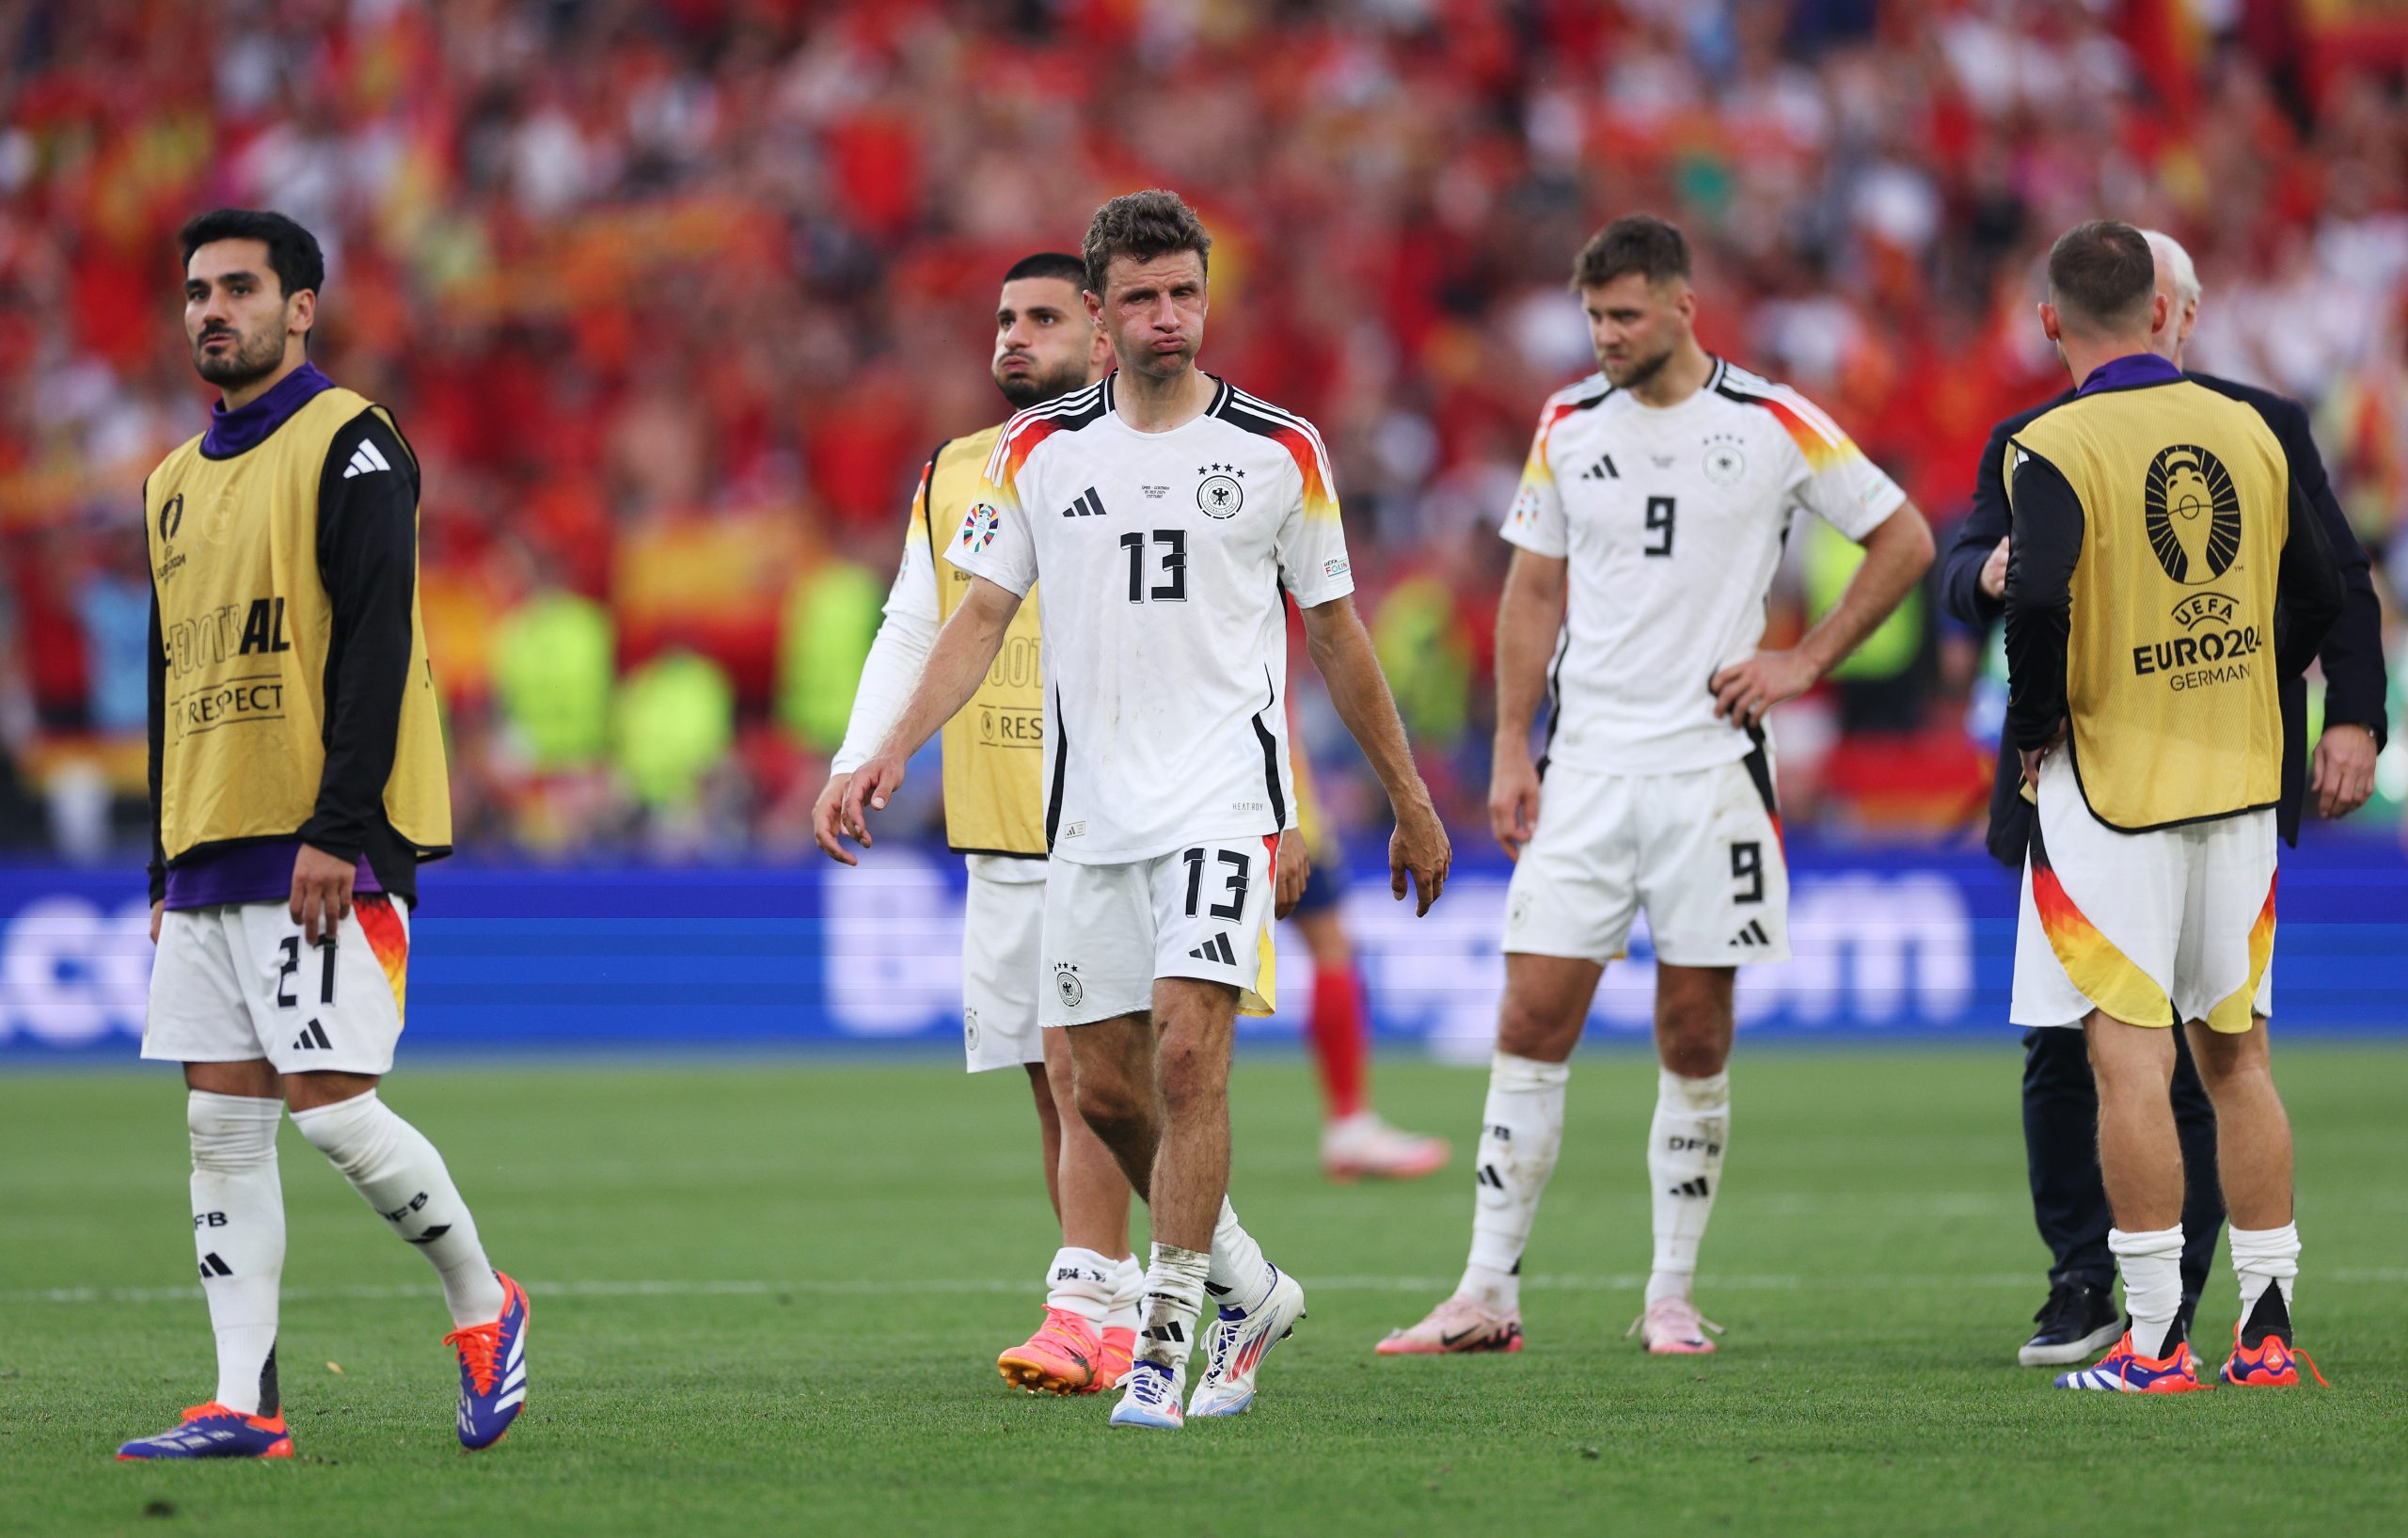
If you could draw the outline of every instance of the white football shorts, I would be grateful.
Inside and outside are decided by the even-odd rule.
[[[1047,1027],[1085,1024],[1151,1010],[1154,980],[1161,977],[1193,977],[1226,983],[1239,990],[1241,1012],[1268,1015],[1275,1006],[1270,922],[1275,897],[1277,834],[1208,842],[1147,860],[1101,866],[1052,861],[1045,894],[1041,1020]]]
[[[194,1063],[266,1059],[277,1072],[335,1071],[380,1076],[390,1071],[403,1024],[409,934],[407,905],[382,894],[356,895],[351,914],[340,922],[332,943],[310,948],[283,901],[173,910],[163,913],[141,1053],[144,1058]]]
[[[1677,966],[1716,967],[1789,959],[1786,928],[1788,880],[1768,753],[1761,744],[1747,758],[1701,770],[1646,775],[1599,775],[1556,762],[1545,769],[1537,825],[1510,879],[1503,950],[1609,962],[1622,957],[1636,915],[1644,910],[1657,959]]]
[[[1041,942],[1047,886],[1044,862],[973,856],[969,859],[962,950],[963,1035],[967,1070],[974,1073],[1042,1062],[1043,1056],[1038,1022],[1039,994],[1043,980]],[[1031,868],[995,871],[999,864]]]
[[[2020,1027],[2080,1026],[2095,1007],[2131,1024],[2162,1026],[2201,1019],[2224,1033],[2249,1030],[2252,1013],[2270,1016],[2277,832],[2273,809],[2151,832],[2124,833],[2100,822],[2090,813],[2067,753],[2059,750],[2043,761],[2037,790],[2037,812],[2021,890],[2010,1018]]]

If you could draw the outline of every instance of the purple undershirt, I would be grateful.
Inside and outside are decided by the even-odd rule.
[[[208,853],[167,869],[165,906],[172,911],[220,905],[287,901],[291,895],[294,864],[304,840],[295,837],[241,844]],[[384,890],[365,856],[357,860],[355,894],[379,893]]]
[[[316,394],[333,387],[333,382],[312,364],[305,361],[300,367],[246,405],[233,410],[227,409],[222,397],[213,407],[212,422],[202,441],[202,453],[215,459],[240,454],[258,445]]]
[[[2153,354],[2142,353],[2120,357],[2099,366],[2083,381],[2076,393],[2084,396],[2096,390],[2178,381],[2186,377],[2171,361]]]
[[[304,840],[294,837],[241,844],[189,858],[166,870],[166,907],[178,910],[218,905],[289,900],[293,866]],[[229,411],[221,399],[213,408],[213,420],[201,445],[204,453],[217,459],[240,454],[259,445],[313,396],[332,387],[332,381],[313,365],[307,362],[246,405]],[[358,859],[355,893],[375,893],[383,890],[366,858]]]

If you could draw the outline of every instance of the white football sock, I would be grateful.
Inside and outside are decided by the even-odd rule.
[[[1211,1254],[1154,1243],[1147,1274],[1144,1323],[1137,1342],[1136,1359],[1155,1361],[1176,1372],[1183,1366],[1191,1351],[1204,1300],[1206,1280],[1211,1263]]]
[[[2294,1281],[2297,1275],[2301,1245],[2295,1222],[2274,1229],[2246,1230],[2234,1227],[2229,1229],[2230,1252],[2241,1292],[2241,1317],[2244,1338],[2258,1304],[2270,1285],[2278,1287],[2285,1328],[2289,1327]]]
[[[1109,1312],[1118,1279],[1119,1263],[1085,1248],[1066,1246],[1057,1251],[1050,1268],[1047,1308],[1074,1312],[1100,1329]]]
[[[1700,1247],[1721,1181],[1729,1115],[1729,1083],[1726,1071],[1703,1078],[1685,1078],[1667,1070],[1659,1071],[1659,1093],[1651,1127],[1647,1161],[1652,1197],[1654,1260],[1644,1300],[1651,1305],[1666,1297],[1689,1296]]]
[[[1114,1292],[1110,1307],[1102,1324],[1105,1329],[1127,1329],[1134,1333],[1143,1324],[1143,1302],[1145,1294],[1145,1268],[1133,1254],[1117,1262]]]
[[[1569,1063],[1548,1063],[1499,1052],[1495,1054],[1476,1161],[1476,1206],[1468,1264],[1457,1291],[1501,1313],[1517,1310],[1520,1265],[1539,1202],[1560,1155]]]
[[[1231,1205],[1226,1197],[1221,1205],[1212,1240],[1207,1287],[1216,1303],[1248,1312],[1268,1299],[1276,1276],[1259,1245],[1240,1224]]]
[[[396,1115],[372,1090],[349,1100],[293,1113],[293,1120],[306,1137],[326,1156],[397,1234],[422,1251],[437,1269],[455,1327],[493,1323],[500,1315],[506,1297],[479,1241],[475,1224],[436,1149],[414,1128]]]
[[[247,1414],[273,1417],[280,1411],[275,1362],[281,1273],[287,1236],[275,1140],[284,1106],[278,1100],[190,1091],[187,1111],[193,1166],[190,1183],[194,1233],[200,1277],[216,1341],[218,1369],[215,1402]]]
[[[2131,1318],[2131,1336],[2133,1350],[2139,1356],[2162,1360],[2172,1347],[2168,1338],[2182,1301],[2179,1267],[2184,1233],[2179,1223],[2165,1229],[2132,1232],[2111,1227],[2108,1243],[2124,1282],[2126,1307]]]

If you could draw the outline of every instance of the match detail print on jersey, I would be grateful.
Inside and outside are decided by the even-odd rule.
[[[1137,433],[1115,411],[1113,379],[1022,413],[1007,423],[985,467],[985,482],[942,547],[953,565],[1024,595],[1035,587],[1045,642],[1047,821],[1054,858],[1085,864],[1136,861],[1214,840],[1275,833],[1290,824],[1294,799],[1286,724],[1287,596],[1307,609],[1351,594],[1354,584],[1326,451],[1310,422],[1220,382],[1206,412],[1165,434]]]

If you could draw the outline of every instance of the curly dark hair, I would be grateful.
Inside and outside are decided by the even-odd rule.
[[[1193,251],[1208,272],[1212,239],[1191,207],[1175,192],[1157,187],[1111,198],[1096,212],[1083,245],[1086,289],[1103,294],[1109,262],[1117,255],[1146,261],[1181,251]]]

